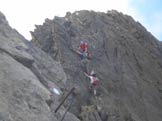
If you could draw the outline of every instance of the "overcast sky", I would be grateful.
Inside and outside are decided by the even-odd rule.
[[[6,17],[11,27],[14,28],[27,39],[30,40],[31,38],[29,31],[33,31],[35,27],[34,25],[39,25],[43,24],[43,23],[46,18],[53,19],[55,15],[56,16],[64,16],[66,12],[70,11],[71,12],[77,11],[80,10],[91,10],[103,12],[107,12],[107,10],[111,10],[114,9],[125,14],[131,15],[135,20],[140,22],[143,26],[145,26],[147,30],[153,34],[157,39],[162,40],[162,9],[161,4],[162,6],[162,1],[160,0],[0,0],[0,10]]]

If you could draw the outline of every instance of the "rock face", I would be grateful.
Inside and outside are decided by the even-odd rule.
[[[162,64],[162,54],[161,43],[154,37],[139,23],[134,21],[131,17],[115,11],[109,11],[106,13],[99,13],[92,11],[77,11],[73,13],[67,13],[65,17],[56,17],[52,20],[46,19],[44,25],[37,25],[35,31],[31,32],[32,36],[32,42],[29,42],[14,29],[10,27],[4,15],[0,12],[0,98],[0,121],[85,121],[162,121]],[[97,91],[97,95],[95,98],[89,88],[89,79],[85,77],[84,72],[85,70],[90,73],[93,69],[101,81]],[[79,56],[74,51],[78,46],[81,40],[86,40],[88,44],[88,49],[92,56],[90,60],[81,60]],[[67,99],[57,112],[55,113],[56,108],[63,100],[67,92],[73,87],[75,87],[75,91]],[[60,95],[54,93],[51,97],[50,83],[59,91]],[[71,107],[69,108],[69,103]]]
[[[68,89],[74,86],[76,87],[76,94],[74,104],[70,111],[79,117],[82,114],[91,114],[84,116],[88,118],[81,117],[80,119],[87,121],[95,120],[110,121],[162,121],[162,81],[161,82],[162,74],[162,57],[160,49],[158,45],[158,40],[153,36],[139,23],[135,21],[129,16],[123,14],[113,10],[106,13],[97,13],[93,11],[79,11],[72,13],[67,13],[65,17],[56,17],[52,20],[46,19],[44,25],[37,25],[35,30],[31,33],[33,38],[32,43],[39,47],[62,65],[63,69],[66,74],[67,79],[66,84],[66,88]],[[90,94],[88,89],[89,81],[83,73],[85,66],[89,72],[94,69],[101,81],[100,87],[97,92],[99,97],[95,98]],[[82,39],[88,41],[89,51],[92,55],[92,59],[88,61],[81,60],[79,56],[72,50],[72,48],[76,49]],[[90,106],[93,105],[98,106],[90,113],[86,113],[85,110],[81,110],[82,106]],[[93,117],[99,117],[101,119],[96,119]]]
[[[22,36],[15,30],[10,27],[4,15],[0,12],[0,98],[0,121],[58,121],[61,117],[56,116],[58,115],[62,116],[65,111],[65,109],[63,106],[61,111],[54,113],[52,108],[46,103],[50,98],[50,93],[48,87],[48,82],[52,82],[59,86],[58,88],[61,91],[60,87],[64,85],[66,80],[66,76],[63,69],[61,65],[54,61],[53,59],[40,49],[31,44]],[[68,114],[65,118],[65,121],[73,120],[80,121],[74,115],[68,112]],[[53,100],[52,105],[56,107],[59,102]],[[55,95],[55,99],[59,96]]]

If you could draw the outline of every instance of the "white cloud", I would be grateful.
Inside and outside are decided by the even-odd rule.
[[[29,31],[33,31],[34,29],[34,25],[37,24],[41,24],[43,23],[45,18],[48,18],[53,19],[54,16],[64,16],[66,12],[71,11],[69,12],[73,12],[77,10],[82,10],[86,9],[87,10],[91,10],[105,12],[108,10],[115,9],[126,14],[133,16],[133,18],[141,22],[142,24],[145,23],[144,26],[149,25],[144,17],[135,9],[134,8],[132,4],[131,5],[132,0],[82,0],[16,0],[10,1],[12,0],[6,0],[2,1],[0,0],[1,2],[0,6],[1,10],[5,15],[11,26],[17,30],[28,39],[31,39]],[[154,28],[150,29],[156,33],[160,32],[160,27],[157,25],[160,24],[160,21],[156,21],[156,26],[154,23]],[[145,0],[140,0],[141,4],[147,1]]]
[[[28,39],[30,39],[30,35],[29,31],[33,30],[35,24],[42,24],[45,18],[48,18],[53,19],[54,16],[64,16],[66,12],[71,11],[69,12],[73,12],[77,10],[84,10],[82,9],[100,11],[105,12],[108,10],[115,9],[121,11],[127,11],[128,5],[128,1],[130,0],[121,0],[119,5],[119,1],[117,0],[12,0],[14,1],[8,0],[4,0],[6,1],[1,1],[0,7],[2,12],[4,13],[11,26],[16,29]]]

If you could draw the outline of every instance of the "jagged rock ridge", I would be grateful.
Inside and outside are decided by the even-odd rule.
[[[99,13],[92,11],[77,11],[73,13],[67,13],[65,17],[56,17],[52,20],[47,19],[43,25],[37,25],[35,30],[31,33],[33,37],[32,42],[38,46],[56,60],[60,62],[67,76],[67,87],[75,86],[77,89],[76,101],[71,111],[78,116],[83,113],[80,109],[83,106],[87,106],[96,105],[101,110],[97,111],[100,116],[101,120],[105,121],[107,120],[114,121],[118,120],[123,121],[127,120],[130,121],[161,121],[162,119],[161,113],[162,105],[161,89],[162,83],[161,79],[162,77],[162,58],[158,44],[158,40],[153,36],[138,22],[134,21],[131,17],[113,10],[106,13]],[[95,70],[97,74],[102,81],[99,91],[100,95],[98,100],[94,99],[88,92],[88,82],[83,73],[83,69],[84,63],[86,63],[87,71]],[[81,40],[87,40],[89,47],[89,51],[92,53],[93,57],[89,62],[83,62],[80,59],[70,48],[77,48]]]
[[[49,106],[47,102],[50,98],[50,93],[48,87],[47,89],[48,84],[47,83],[52,81],[60,86],[61,89],[62,85],[63,87],[66,80],[66,76],[61,65],[53,60],[53,59],[40,49],[31,44],[22,36],[15,30],[10,27],[4,15],[0,12],[0,98],[0,121],[57,121],[61,119],[66,109],[63,107],[56,113]],[[80,121],[74,115],[68,112],[65,118],[66,121]],[[56,100],[53,104],[55,107],[60,103]],[[55,99],[59,98],[55,94]]]
[[[32,42],[29,42],[15,30],[11,28],[6,20],[4,15],[0,12],[0,97],[0,120],[11,121],[60,121],[66,111],[66,108],[73,98],[72,107],[66,115],[63,121],[78,121],[80,120],[87,121],[161,121],[162,119],[161,112],[162,114],[162,84],[161,79],[162,67],[161,44],[139,23],[134,21],[131,17],[115,11],[109,11],[106,13],[102,13],[91,11],[77,11],[73,13],[67,13],[65,17],[56,17],[52,20],[46,19],[44,25],[37,25],[35,31],[31,32],[32,36]],[[98,90],[98,96],[96,99],[89,91],[89,80],[84,76],[83,71],[86,67],[89,72],[94,69],[101,81],[101,84]],[[83,62],[77,54],[72,51],[72,48],[76,49],[80,41],[85,39],[88,42],[89,50],[92,54],[92,59],[89,61],[83,60]],[[76,87],[74,95],[69,97],[63,106],[55,114],[54,111],[60,102],[63,95],[73,87]],[[48,86],[49,82],[53,82],[61,94],[50,97],[50,92]],[[54,101],[50,106],[48,102],[51,99]]]

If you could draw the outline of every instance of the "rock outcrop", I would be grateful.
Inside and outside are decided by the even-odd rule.
[[[10,27],[4,15],[0,12],[0,98],[0,121],[85,121],[162,121],[162,79],[162,44],[138,22],[134,21],[131,17],[113,10],[106,13],[97,12],[83,10],[85,11],[77,11],[73,13],[67,13],[65,17],[56,17],[52,20],[46,19],[43,25],[36,25],[36,29],[31,33],[32,37],[32,42],[28,41],[14,29]],[[101,81],[97,91],[97,97],[93,96],[89,87],[89,79],[85,77],[84,72],[85,70],[89,72],[93,69]],[[92,56],[89,60],[85,59],[83,60],[78,56],[74,50],[77,48],[81,40],[86,40],[88,44],[88,49]],[[67,93],[72,87],[76,87],[74,91],[61,106],[57,112],[56,111],[57,107],[64,99]],[[59,94],[54,92],[51,96],[50,84],[54,85]]]
[[[138,22],[134,21],[131,17],[113,10],[106,13],[99,13],[92,11],[77,11],[73,13],[67,13],[65,17],[56,17],[52,20],[46,19],[44,25],[37,25],[35,30],[31,33],[33,38],[32,43],[39,47],[62,65],[67,77],[67,89],[73,86],[77,87],[75,101],[70,111],[79,117],[82,114],[86,114],[81,109],[82,106],[89,106],[94,105],[98,107],[93,114],[98,114],[93,117],[86,118],[94,121],[94,117],[99,115],[102,121],[114,121],[118,120],[123,121],[162,121],[162,98],[161,94],[162,86],[162,56],[158,44],[158,40],[153,36]],[[88,72],[94,69],[101,81],[101,84],[98,90],[98,95],[97,99],[90,94],[88,89],[89,81],[83,74],[83,69],[87,68]],[[87,40],[89,47],[89,51],[92,55],[92,59],[86,62],[81,61],[80,57],[71,49],[76,49],[81,40]]]
[[[14,29],[9,26],[7,21],[2,13],[0,13],[0,98],[0,121],[58,121],[64,113],[66,111],[64,107],[60,108],[62,109],[56,113],[54,113],[53,109],[48,105],[47,101],[50,100],[50,92],[48,88],[48,82],[52,82],[59,86],[58,89],[61,93],[61,87],[65,89],[64,85],[66,81],[66,76],[63,69],[61,65],[53,60],[53,59],[40,49],[31,44],[22,36]],[[65,121],[80,121],[74,115],[68,112],[68,114],[65,118]],[[60,102],[53,100],[52,104],[56,107]],[[55,99],[59,98],[56,94]]]

